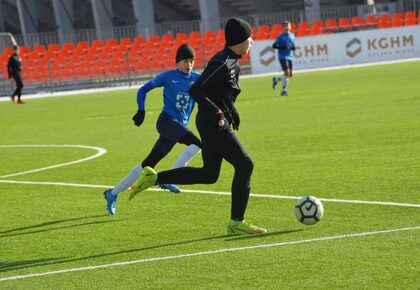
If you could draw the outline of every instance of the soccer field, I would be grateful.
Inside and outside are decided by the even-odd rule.
[[[289,83],[289,97],[281,97],[271,89],[271,76],[241,79],[242,92],[236,103],[242,118],[238,135],[254,160],[255,165],[247,219],[268,229],[269,233],[261,236],[225,236],[225,227],[230,211],[230,188],[234,169],[224,161],[218,183],[211,185],[179,186],[185,191],[178,195],[155,189],[140,194],[130,202],[126,193],[119,198],[115,217],[107,215],[102,190],[115,184],[147,156],[158,135],[154,126],[162,106],[161,89],[151,91],[146,102],[146,120],[140,128],[134,126],[131,119],[136,110],[136,89],[130,90],[29,100],[23,107],[0,101],[0,195],[2,203],[0,213],[0,289],[295,289],[307,287],[313,289],[418,289],[420,285],[420,61],[297,74]],[[296,198],[312,194],[323,201],[325,212],[323,219],[314,226],[301,225],[293,216]],[[177,144],[173,151],[156,167],[157,171],[170,168],[184,146]],[[203,163],[199,155],[189,165],[199,166]],[[193,116],[190,127],[196,132]]]

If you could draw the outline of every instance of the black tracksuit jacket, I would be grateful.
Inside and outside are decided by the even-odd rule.
[[[235,121],[234,114],[237,114],[239,120],[239,116],[234,105],[237,97],[241,91],[240,87],[238,83],[240,70],[238,59],[241,58],[229,49],[226,46],[225,48],[212,57],[200,78],[196,81],[189,91],[190,96],[198,103],[198,114],[205,114],[211,116],[216,116],[216,112],[220,109],[222,111],[225,118],[233,127],[240,124],[234,124]]]

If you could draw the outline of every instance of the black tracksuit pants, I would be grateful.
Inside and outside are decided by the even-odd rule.
[[[23,86],[24,86],[22,81],[21,74],[13,74],[13,77],[16,83],[16,88],[12,95],[13,96],[17,96],[18,100],[22,99],[21,98],[22,90]]]
[[[234,166],[235,171],[231,189],[232,193],[231,215],[231,219],[236,220],[243,220],[249,198],[250,190],[250,181],[253,169],[253,161],[240,141],[227,123],[221,129],[217,124],[217,120],[204,111],[199,109],[197,114],[196,123],[202,142],[202,150],[203,168],[184,167],[161,172],[158,175],[158,184],[165,184],[171,183],[176,184],[211,184],[216,182],[219,176],[222,160],[224,159]]]

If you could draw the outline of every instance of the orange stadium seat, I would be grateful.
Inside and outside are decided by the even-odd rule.
[[[364,22],[363,18],[360,16],[356,16],[352,18],[351,23],[353,27],[363,27],[365,25]]]
[[[160,41],[160,36],[158,35],[150,35],[148,39],[149,41],[149,43],[156,43]]]
[[[414,18],[406,18],[405,21],[405,25],[408,26],[417,25],[417,20]]]
[[[387,28],[391,27],[391,23],[387,21],[379,21],[378,24],[378,28]]]
[[[212,30],[209,30],[205,32],[204,35],[205,38],[211,39],[216,37],[216,32]]]
[[[49,44],[48,47],[48,51],[59,51],[60,49],[60,45],[56,43],[51,43],[53,44]]]
[[[344,29],[348,29],[352,27],[351,23],[349,19],[344,17],[345,18],[340,18],[338,24],[339,28]]]
[[[64,43],[63,46],[63,50],[74,50],[75,48],[73,43],[71,42],[66,42],[68,43]]]
[[[320,35],[322,31],[322,27],[314,26],[312,28],[311,26],[310,35],[313,36]]]
[[[366,24],[371,26],[373,25],[377,25],[378,21],[376,16],[374,15],[367,15],[365,21]]]
[[[103,46],[103,41],[101,40],[94,40],[93,42],[92,40],[91,47],[96,48],[102,48]]]
[[[391,22],[390,20],[390,16],[387,14],[383,14],[381,15],[380,15],[378,19],[378,23],[381,22],[386,22],[390,23]]]
[[[325,28],[332,30],[337,29],[338,25],[337,27],[337,23],[335,19],[327,19],[325,23]]]
[[[121,44],[119,45],[124,45],[128,46],[132,45],[132,41],[131,38],[121,38],[119,43]]]
[[[88,49],[89,47],[89,43],[86,41],[79,41],[77,44],[77,49]]]
[[[201,37],[201,33],[197,31],[194,31],[189,34],[189,39],[200,39]]]
[[[324,25],[322,20],[316,20],[315,22],[314,20],[311,27],[318,27],[322,28]]]
[[[404,22],[402,18],[396,18],[394,19],[393,17],[391,24],[392,27],[399,27],[404,26]]]
[[[181,41],[183,42],[187,40],[188,38],[187,34],[185,33],[177,33],[176,38],[177,41]]]
[[[107,40],[106,41],[106,46],[116,46],[118,45],[118,41],[115,39],[109,39]]]
[[[174,37],[173,34],[164,34],[162,37],[161,41],[168,42],[172,42],[174,41]]]
[[[140,36],[136,36],[134,39],[134,42],[132,43],[137,44],[144,44],[146,43],[146,39],[144,37]]]

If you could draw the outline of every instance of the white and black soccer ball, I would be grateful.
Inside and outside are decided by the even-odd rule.
[[[295,209],[295,214],[297,219],[302,223],[306,225],[312,225],[318,223],[322,217],[324,213],[324,209],[322,204],[320,200],[315,197],[311,196],[306,196],[301,198],[296,202]]]

